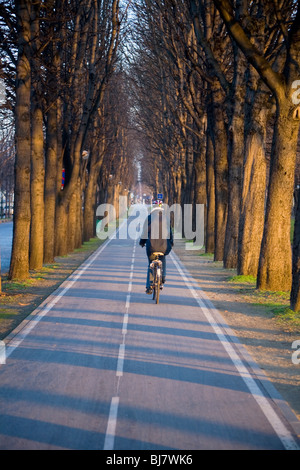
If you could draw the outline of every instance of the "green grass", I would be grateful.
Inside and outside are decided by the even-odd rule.
[[[212,258],[214,257],[214,253],[208,253],[204,252],[206,253],[201,253],[197,256],[203,257],[207,257]]]
[[[5,291],[7,292],[12,291],[16,291],[23,290],[29,287],[34,283],[35,279],[30,279],[30,278],[23,281],[5,281]]]
[[[248,275],[236,275],[228,278],[227,281],[232,283],[251,284],[255,284],[256,286],[256,277]]]
[[[103,240],[101,240],[97,237],[95,237],[86,242],[85,241],[81,247],[74,250],[75,253],[83,252],[88,251],[92,249],[96,248],[102,244],[103,242]]]
[[[5,319],[3,320],[14,317],[20,312],[18,310],[14,309],[4,308],[0,308],[0,320]]]
[[[252,276],[247,276],[237,275],[228,278],[227,282],[231,283],[236,285],[237,292],[244,296],[244,300],[256,306],[264,309],[265,313],[269,316],[271,315],[281,326],[290,328],[295,330],[300,331],[300,312],[294,312],[289,307],[290,292],[274,291],[264,291],[256,289],[256,278]]]
[[[294,234],[294,230],[295,220],[293,217],[291,220],[291,224],[290,235],[291,243],[293,243]]]

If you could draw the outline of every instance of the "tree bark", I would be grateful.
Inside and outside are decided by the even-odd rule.
[[[228,211],[224,249],[224,268],[237,268],[239,222],[240,214],[242,187],[243,156],[244,152],[244,123],[245,79],[246,61],[241,51],[235,45],[235,72],[234,85],[231,90],[232,96],[229,104],[228,147]]]
[[[31,219],[30,242],[30,269],[34,270],[38,270],[42,268],[44,259],[44,179],[45,175],[44,160],[44,147],[43,124],[43,114],[39,103],[35,102],[32,117],[32,145],[31,168]]]
[[[265,152],[268,112],[268,104],[266,101],[265,87],[261,84],[256,71],[250,67],[248,80],[247,103],[247,109],[245,121],[245,151],[243,175],[243,182],[239,236],[237,273],[240,275],[249,275],[257,277],[258,268],[262,237],[263,233],[265,209],[267,165]]]
[[[15,169],[14,218],[13,241],[11,260],[9,275],[9,279],[26,279],[29,275],[29,244],[30,222],[30,174],[31,152],[31,125],[30,114],[31,92],[31,72],[29,46],[31,37],[30,26],[30,16],[31,2],[27,0],[20,0],[16,5],[16,10],[18,30],[18,56],[16,76],[16,94],[15,117],[15,136],[16,148]]]
[[[291,119],[291,103],[287,100],[278,104],[277,117],[274,132],[269,188],[268,192],[265,223],[259,265],[257,283],[257,287],[264,290],[283,291],[290,291],[292,282],[292,256],[290,235],[292,204],[297,144],[298,138],[299,122]]]
[[[57,136],[58,132],[57,125],[57,102],[54,102],[48,111],[47,115],[46,132],[46,162],[45,185],[45,192],[44,199],[45,197],[44,226],[44,263],[51,263],[54,261],[55,251],[54,252],[56,234],[55,219],[56,204],[57,184]]]
[[[300,198],[298,198],[296,210],[295,224],[294,229],[293,251],[292,264],[292,285],[290,299],[290,306],[293,311],[298,312],[300,309]]]
[[[205,251],[208,253],[214,253],[215,247],[214,239],[215,227],[215,185],[214,162],[214,153],[212,141],[210,136],[207,131],[206,158],[206,184],[207,206],[206,214],[205,237]]]
[[[31,163],[31,217],[30,240],[30,252],[29,265],[31,270],[39,270],[43,267],[44,251],[44,180],[45,176],[44,157],[44,142],[43,123],[42,96],[40,80],[41,66],[39,30],[40,26],[39,24],[40,20],[39,16],[41,4],[37,2],[33,5],[31,26],[32,36],[32,54],[31,56],[33,73],[32,86],[32,123],[31,130],[32,134]]]
[[[227,221],[228,199],[228,171],[227,148],[227,132],[225,122],[225,118],[223,106],[223,98],[221,89],[219,84],[215,83],[215,88],[212,92],[212,116],[209,109],[207,114],[211,116],[208,121],[208,125],[212,126],[211,133],[214,149],[214,163],[215,185],[215,237],[214,246],[215,244],[214,257],[214,261],[223,261],[224,255],[225,234]]]

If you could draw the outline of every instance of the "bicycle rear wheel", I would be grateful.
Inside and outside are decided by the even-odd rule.
[[[160,288],[160,283],[159,279],[157,279],[156,286],[155,285],[156,293],[156,304],[159,304],[159,300]]]
[[[155,289],[156,291],[155,296],[156,304],[160,303],[159,302],[160,289],[161,279],[161,270],[159,266],[156,268],[155,285]]]
[[[152,294],[152,299],[155,300],[156,298],[156,275],[157,275],[156,271],[156,267],[154,267],[153,272],[153,282],[152,286],[153,290]]]

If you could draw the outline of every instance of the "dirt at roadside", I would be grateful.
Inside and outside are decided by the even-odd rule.
[[[300,365],[293,364],[291,355],[294,351],[291,346],[294,340],[300,340],[300,328],[288,326],[281,324],[265,305],[257,305],[257,299],[248,292],[244,284],[235,284],[228,282],[228,279],[236,274],[236,270],[225,270],[221,262],[214,262],[212,257],[206,256],[200,256],[200,252],[185,249],[184,241],[177,240],[174,250],[194,279],[198,281],[200,287],[218,310],[260,367],[264,371],[278,391],[287,402],[300,420]]]
[[[54,291],[59,287],[62,282],[66,279],[99,247],[102,242],[98,239],[94,239],[89,242],[85,243],[82,248],[64,257],[57,257],[52,264],[45,265],[40,272],[31,272],[30,279],[19,283],[6,281],[7,276],[2,276],[2,294],[0,294],[0,340],[2,340],[13,330],[32,312]]]

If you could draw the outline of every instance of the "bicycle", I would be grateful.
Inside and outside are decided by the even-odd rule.
[[[151,256],[152,259],[150,264],[150,268],[152,273],[152,288],[153,300],[155,300],[157,305],[159,302],[159,297],[160,291],[162,288],[162,261],[160,258],[164,256],[164,253],[158,252],[154,252]]]

